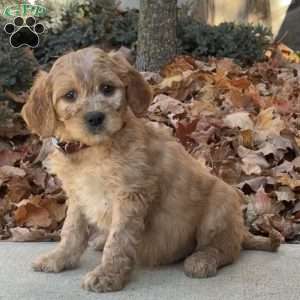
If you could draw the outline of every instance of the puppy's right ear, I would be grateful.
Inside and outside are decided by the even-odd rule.
[[[48,83],[48,73],[44,71],[40,71],[37,76],[26,103],[23,107],[21,114],[26,123],[28,127],[32,132],[37,134],[42,137],[51,137],[54,133],[55,125],[56,121],[51,96],[51,92]]]

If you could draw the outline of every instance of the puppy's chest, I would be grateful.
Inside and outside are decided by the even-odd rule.
[[[84,163],[74,164],[69,161],[62,162],[56,173],[63,183],[63,185],[68,195],[69,201],[76,201],[79,207],[90,223],[95,223],[102,226],[109,226],[111,222],[112,208],[112,204],[114,200],[122,190],[122,184],[121,173],[118,165],[108,160],[104,160],[95,162],[95,158],[93,161],[86,160]]]
[[[85,173],[82,169],[82,175],[76,180],[74,180],[74,184],[77,188],[72,190],[72,198],[74,198],[74,201],[78,201],[80,207],[87,218],[89,222],[109,226],[111,222],[112,207],[112,203],[117,195],[117,187],[114,181],[100,173],[101,168],[98,170],[94,170],[94,174],[88,173],[90,174]]]

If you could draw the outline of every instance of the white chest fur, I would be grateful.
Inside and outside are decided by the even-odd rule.
[[[95,223],[99,225],[109,226],[111,222],[111,218],[112,202],[114,197],[114,193],[111,189],[109,182],[105,180],[105,176],[100,174],[99,170],[94,170],[94,173],[87,173],[83,170],[81,174],[74,180],[74,184],[78,187],[72,190],[72,194],[70,196],[75,198],[74,201],[77,201],[79,206],[82,210],[83,213],[91,223]]]
[[[105,159],[96,155],[97,153],[86,155],[80,159],[75,161],[70,159],[64,155],[56,152],[51,158],[50,165],[51,171],[56,174],[63,181],[63,186],[67,193],[70,202],[73,201],[86,217],[89,222],[102,226],[109,227],[111,223],[112,209],[113,202],[117,195],[121,185],[120,178],[119,165],[111,159]]]

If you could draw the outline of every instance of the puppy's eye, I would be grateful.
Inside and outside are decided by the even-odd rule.
[[[115,91],[115,87],[109,84],[102,84],[100,87],[100,91],[103,95],[107,96],[111,96],[114,92]]]
[[[68,92],[62,97],[65,99],[70,102],[72,102],[76,100],[77,96],[77,95],[76,91],[72,90]]]

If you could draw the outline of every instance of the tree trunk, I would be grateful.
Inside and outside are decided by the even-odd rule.
[[[271,28],[271,9],[270,0],[249,0],[248,2],[247,0],[247,5],[246,12],[248,16],[248,20],[250,23],[254,23],[261,22],[267,26]]]
[[[205,24],[209,24],[213,25],[214,23],[215,9],[215,1],[213,0],[195,0],[191,1],[192,10],[191,8],[193,18],[198,21]]]
[[[192,8],[192,14],[193,18],[200,22],[204,24],[209,24],[214,25],[215,5],[215,1],[213,0],[195,0],[191,2]]]
[[[136,65],[138,70],[143,71],[158,71],[164,65],[170,61],[176,54],[176,34],[177,12],[177,0],[140,0],[140,9],[139,26],[137,60]]]

